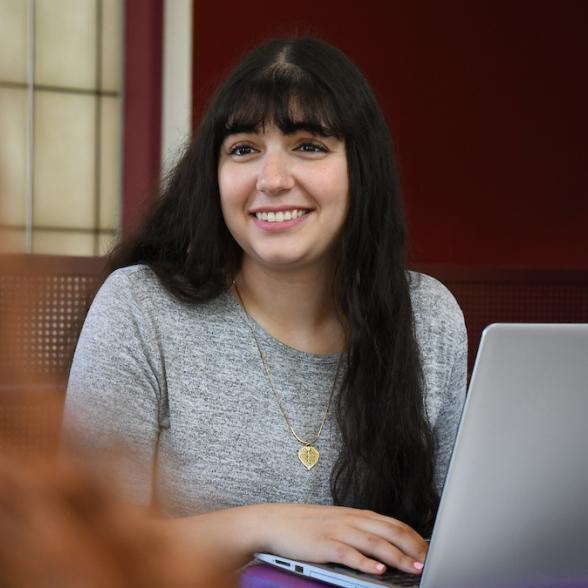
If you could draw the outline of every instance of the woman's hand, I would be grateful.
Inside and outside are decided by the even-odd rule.
[[[369,511],[343,507],[295,504],[265,504],[248,507],[253,515],[258,510],[257,516],[252,517],[253,532],[258,532],[261,540],[255,551],[268,551],[277,555],[319,563],[334,562],[369,573],[382,574],[388,565],[409,573],[417,574],[421,572],[428,545],[419,534],[407,525],[395,519]]]
[[[338,563],[370,574],[382,574],[388,566],[413,574],[420,574],[428,545],[424,539],[409,526],[395,519],[369,511],[343,507],[296,504],[259,504],[222,510],[188,518],[162,522],[188,553],[199,556],[220,570],[234,570],[248,562],[255,552],[269,552],[277,555],[319,563]]]

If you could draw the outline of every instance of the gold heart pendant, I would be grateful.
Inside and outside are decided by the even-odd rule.
[[[320,454],[316,448],[310,445],[305,445],[298,450],[298,456],[303,465],[309,470],[315,466],[319,459]]]

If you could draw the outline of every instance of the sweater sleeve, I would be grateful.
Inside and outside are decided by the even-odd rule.
[[[453,342],[452,362],[448,367],[446,385],[442,395],[443,403],[434,426],[434,432],[436,440],[436,460],[435,485],[440,495],[444,485],[465,401],[467,382],[467,356],[468,352],[467,335],[464,320],[460,310],[459,319],[453,325],[454,333],[447,338]]]
[[[98,452],[98,457],[110,461],[116,456],[114,472],[117,485],[124,494],[140,504],[149,504],[152,498],[153,465],[159,430],[159,416],[163,385],[163,363],[154,324],[142,309],[140,291],[133,291],[136,286],[132,268],[113,273],[106,281],[96,296],[85,321],[78,343],[71,368],[65,404],[63,446]]]
[[[467,377],[467,333],[463,313],[456,299],[444,285],[434,278],[425,274],[411,272],[409,276],[417,340],[420,348],[425,387],[427,411],[435,438],[434,479],[435,487],[440,494],[443,488],[465,400]]]

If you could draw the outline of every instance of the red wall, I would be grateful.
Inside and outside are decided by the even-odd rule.
[[[154,197],[159,180],[161,129],[162,44],[163,8],[163,0],[125,0],[125,40],[124,91],[123,178],[122,225],[123,235],[127,236],[133,232],[143,216],[145,203]]]
[[[214,86],[243,52],[265,38],[290,33],[317,34],[334,43],[354,59],[370,81],[387,116],[395,142],[411,232],[410,255],[413,262],[547,266],[588,268],[588,33],[588,1],[515,0],[423,2],[329,0],[286,2],[268,1],[223,3],[194,0],[194,113],[197,121]]]

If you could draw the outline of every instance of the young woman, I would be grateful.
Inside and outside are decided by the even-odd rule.
[[[334,561],[372,573],[382,573],[386,565],[419,574],[427,548],[422,536],[430,532],[464,400],[466,373],[466,336],[462,314],[450,293],[432,278],[407,272],[404,263],[405,233],[387,126],[370,88],[360,72],[340,51],[314,38],[269,41],[246,56],[217,91],[195,137],[165,185],[163,193],[136,236],[113,255],[113,272],[97,295],[83,328],[71,372],[66,408],[66,427],[95,448],[105,450],[122,441],[129,456],[122,480],[135,499],[147,504],[156,498],[164,514],[182,518],[166,524],[200,550],[222,545],[224,558],[231,554],[237,566],[258,550],[315,561]]]

